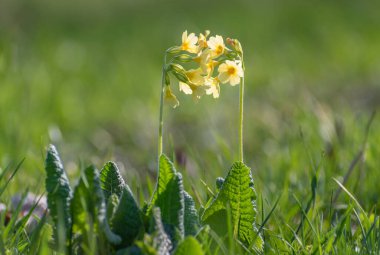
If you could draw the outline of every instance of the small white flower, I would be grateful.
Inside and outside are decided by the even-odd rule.
[[[226,62],[220,65],[218,69],[219,74],[218,77],[219,81],[224,84],[225,83],[230,83],[230,85],[234,86],[240,83],[240,79],[244,76],[244,72],[242,68],[242,65],[240,61],[234,61],[226,60]]]

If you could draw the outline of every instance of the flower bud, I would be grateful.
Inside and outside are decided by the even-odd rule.
[[[170,85],[170,78],[168,72],[165,72],[165,83],[167,86]]]
[[[181,47],[177,46],[173,46],[166,50],[167,53],[172,54],[176,54],[180,52],[181,52]]]
[[[226,53],[227,58],[230,59],[235,59],[238,55],[238,53],[234,51],[230,51]]]
[[[169,64],[168,68],[176,78],[180,81],[185,83],[189,83],[190,82],[188,77],[187,76],[185,72],[186,72],[184,68],[181,65],[172,63],[170,64]]]
[[[233,47],[234,51],[235,51],[241,56],[243,53],[242,47],[239,41],[236,39],[227,38],[227,43],[231,45]]]
[[[186,54],[181,54],[174,57],[174,59],[178,61],[183,62],[185,63],[190,62],[194,60],[194,57],[190,55]]]

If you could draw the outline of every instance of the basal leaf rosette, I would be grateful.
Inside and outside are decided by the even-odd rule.
[[[187,95],[192,95],[193,100],[197,101],[204,95],[212,95],[213,98],[219,98],[220,94],[220,84],[229,84],[233,86],[240,84],[241,80],[244,76],[243,53],[239,40],[226,38],[226,44],[223,37],[219,35],[210,36],[210,31],[206,31],[197,35],[185,31],[182,35],[182,41],[181,45],[172,47],[167,50],[165,60],[164,75],[165,79],[164,96],[164,101],[175,109],[179,104],[177,97],[173,92],[171,79],[175,78],[178,82],[178,90]]]

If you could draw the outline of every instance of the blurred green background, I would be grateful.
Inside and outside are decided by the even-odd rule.
[[[82,165],[93,163],[99,168],[108,160],[116,160],[127,178],[137,186],[148,178],[155,176],[160,83],[163,54],[166,49],[181,42],[181,33],[185,30],[197,33],[210,29],[211,33],[240,39],[245,52],[246,72],[245,123],[245,161],[252,167],[258,190],[270,197],[284,190],[302,193],[310,187],[310,177],[318,164],[322,165],[320,192],[328,197],[334,185],[330,178],[344,176],[358,151],[365,145],[365,155],[351,175],[349,187],[369,209],[378,199],[380,136],[379,116],[375,116],[368,134],[368,143],[364,145],[367,124],[372,112],[380,106],[380,1],[254,1],[250,0],[228,1],[123,1],[119,0],[103,1],[53,1],[41,0],[16,1],[4,0],[0,4],[0,166],[4,168],[10,163],[26,158],[13,189],[29,186],[38,189],[44,177],[43,164],[46,145],[50,143],[57,145],[70,176],[78,175],[77,169]],[[176,109],[165,108],[165,152],[175,158],[189,185],[201,186],[199,178],[211,184],[217,175],[224,175],[237,156],[238,88],[223,85],[219,101],[205,96],[198,104],[176,91],[182,105]]]

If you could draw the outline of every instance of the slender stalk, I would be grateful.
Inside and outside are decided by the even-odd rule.
[[[243,162],[243,109],[244,91],[244,77],[242,77],[241,80],[239,98],[239,161]]]
[[[244,94],[244,87],[245,79],[244,75],[241,79],[240,89],[239,96],[239,161],[243,162],[243,112]],[[241,60],[243,69],[243,72],[245,68],[244,67],[243,56],[241,56]]]
[[[164,102],[165,82],[165,74],[166,56],[166,52],[165,52],[163,68],[162,69],[161,93],[160,98],[160,110],[159,119],[158,138],[158,153],[157,158],[158,156],[158,163],[160,157],[163,152],[163,108]]]
[[[159,120],[158,139],[158,159],[159,159],[163,151],[163,105],[165,85],[164,81],[162,81],[162,86],[160,100],[160,109]],[[164,80],[164,72],[162,75]]]

